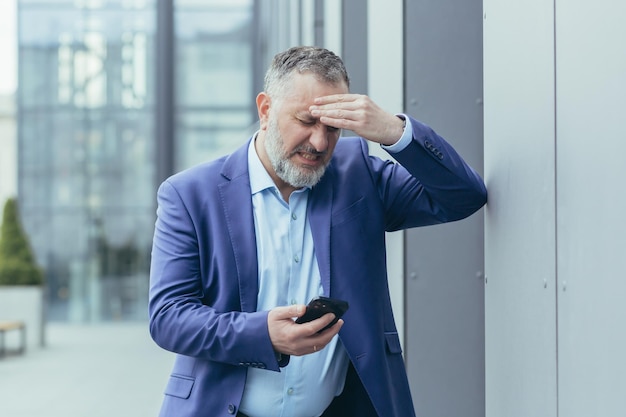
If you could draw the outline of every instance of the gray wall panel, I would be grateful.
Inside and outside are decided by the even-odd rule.
[[[485,294],[486,340],[486,417],[557,416],[555,272],[555,164],[553,3],[545,0],[484,0],[485,174],[489,191],[489,199],[485,219],[485,251],[487,284]]]
[[[368,38],[367,11],[366,2],[362,0],[343,0],[342,23],[343,28],[342,57],[350,76],[351,85],[350,89],[352,93],[367,94],[368,76],[368,65],[367,54]],[[349,132],[345,134],[353,134]]]
[[[596,416],[613,417],[626,415],[626,359],[626,333],[623,329],[626,321],[626,197],[624,181],[626,177],[626,126],[624,122],[626,114],[626,5],[623,1],[601,0],[593,2],[572,0],[557,2],[556,36],[557,76],[557,185],[559,297],[558,301],[559,377],[559,415],[570,417]]]
[[[424,417],[447,416],[484,417],[484,375],[483,210],[468,219],[455,223],[411,230],[406,233],[406,347],[405,356],[417,414]],[[475,0],[464,2],[445,0],[424,2],[406,2],[406,108],[408,113],[428,124],[452,143],[471,165],[482,173],[482,3]]]

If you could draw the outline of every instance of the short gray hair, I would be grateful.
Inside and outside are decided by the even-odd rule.
[[[286,85],[294,72],[303,73],[311,73],[316,77],[318,81],[334,85],[344,82],[349,89],[349,77],[347,71],[341,58],[331,51],[323,48],[307,46],[299,46],[293,47],[283,52],[276,54],[265,76],[265,83],[264,88],[266,93],[273,98],[278,98],[283,96]]]

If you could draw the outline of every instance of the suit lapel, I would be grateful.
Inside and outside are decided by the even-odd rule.
[[[228,224],[229,237],[236,263],[239,284],[241,307],[243,311],[251,312],[256,311],[258,292],[258,266],[255,234],[248,166],[248,142],[228,157],[224,164],[222,175],[228,180],[218,186],[225,216]],[[330,296],[331,264],[330,242],[331,238],[331,218],[333,198],[333,186],[334,171],[332,163],[320,182],[311,189],[307,208],[322,285],[325,295]]]
[[[326,296],[330,296],[331,262],[330,244],[331,238],[331,220],[333,197],[333,192],[332,181],[334,174],[331,168],[332,163],[320,182],[312,188],[309,196],[308,207],[308,213],[320,275],[323,289]]]
[[[239,286],[241,307],[242,311],[249,312],[256,311],[258,292],[258,268],[255,233],[248,168],[248,152],[249,140],[241,147],[234,153],[228,157],[224,164],[222,175],[228,180],[218,186],[229,233],[228,238],[231,244],[236,264]]]

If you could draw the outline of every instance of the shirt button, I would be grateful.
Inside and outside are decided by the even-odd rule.
[[[292,306],[293,305],[297,304],[297,300],[296,299],[292,299],[291,302]]]
[[[294,213],[292,213],[292,216],[291,216],[293,220],[296,220],[297,219],[297,215]]]
[[[296,255],[294,256],[294,260],[297,264],[298,263],[300,259],[299,259],[298,255]]]
[[[289,388],[287,391],[288,396],[289,395],[293,395],[294,390],[293,388]]]

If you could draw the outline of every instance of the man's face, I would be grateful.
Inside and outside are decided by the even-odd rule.
[[[340,135],[340,130],[333,127],[324,125],[310,114],[309,109],[316,97],[349,93],[344,83],[337,85],[331,85],[318,81],[312,74],[293,74],[285,93],[281,99],[272,103],[267,114],[264,141],[264,145],[268,160],[276,176],[286,183],[296,188],[315,185],[322,177],[330,161],[332,154]]]

